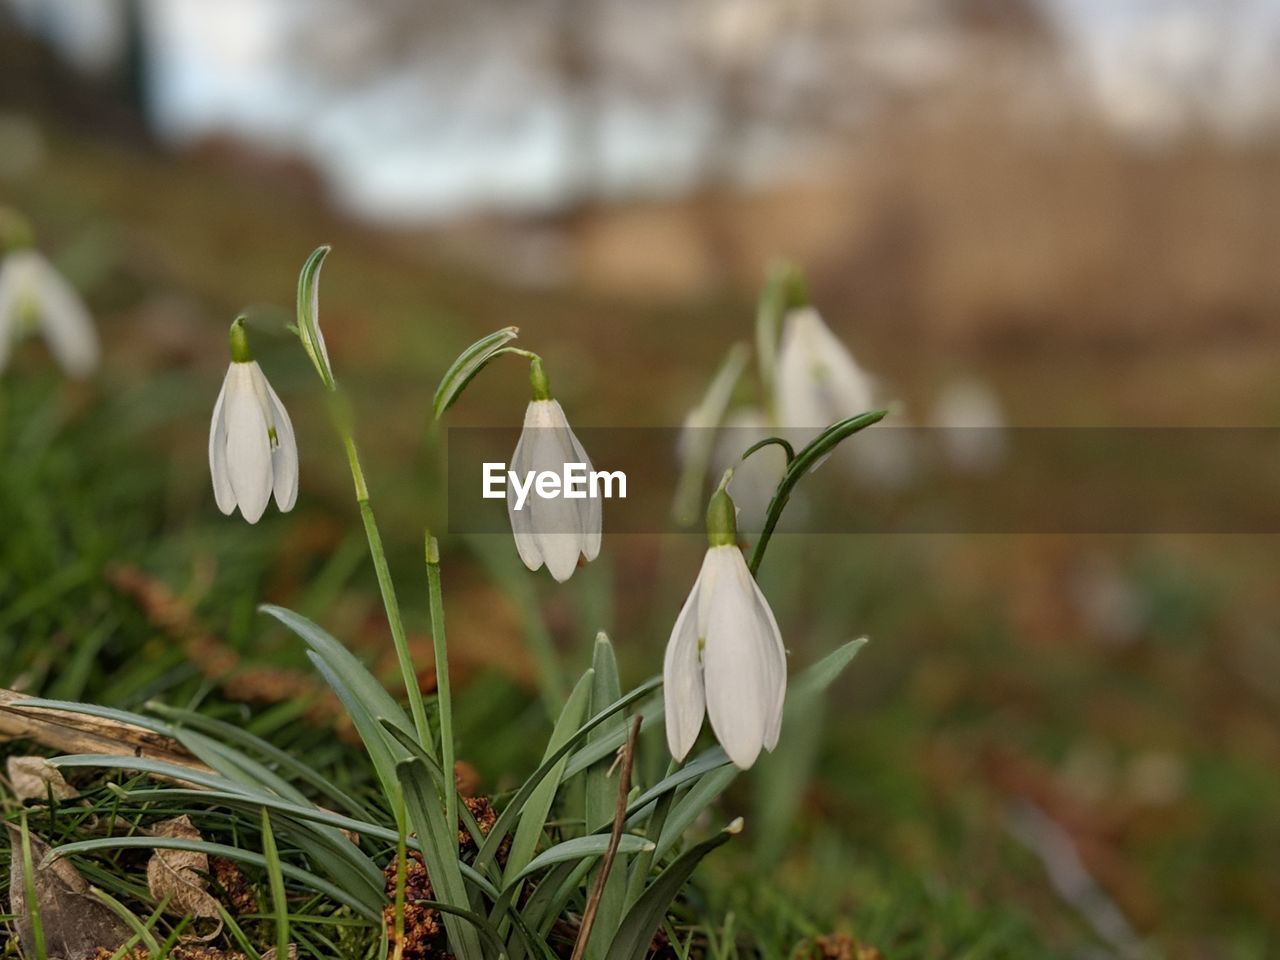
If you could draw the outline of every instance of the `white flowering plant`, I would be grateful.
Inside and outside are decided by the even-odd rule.
[[[379,931],[367,956],[640,960],[660,945],[683,958],[693,949],[674,921],[686,885],[700,861],[745,828],[740,816],[708,826],[715,802],[739,775],[787,735],[787,717],[821,696],[863,645],[852,640],[788,680],[787,648],[767,598],[755,579],[779,519],[795,487],[837,444],[881,419],[883,411],[862,412],[830,425],[797,451],[784,438],[768,437],[741,454],[743,459],[774,445],[785,454],[785,468],[768,505],[764,529],[744,556],[727,472],[706,506],[708,548],[701,572],[673,623],[662,672],[624,691],[612,642],[603,631],[559,710],[539,763],[507,797],[480,805],[463,794],[455,775],[454,697],[450,681],[439,543],[426,533],[424,559],[436,682],[433,697],[423,695],[356,442],[354,426],[319,326],[319,275],[329,249],[321,246],[306,262],[299,277],[295,331],[330,399],[401,672],[403,700],[384,687],[348,647],[301,613],[269,604],[259,609],[296,635],[358,736],[379,789],[373,798],[354,795],[291,752],[236,725],[189,710],[158,706],[146,715],[75,702],[30,698],[9,705],[35,714],[68,714],[141,732],[137,751],[66,754],[49,761],[55,771],[89,768],[120,772],[115,811],[181,807],[200,817],[218,809],[234,817],[236,842],[214,843],[192,834],[151,831],[74,840],[38,855],[24,818],[16,860],[34,906],[33,875],[44,863],[130,849],[179,851],[246,864],[268,875],[276,957],[298,946],[338,950],[333,941],[302,927],[298,902],[325,901],[327,912],[305,923]],[[253,357],[245,324],[240,318],[230,327],[231,365],[214,406],[208,449],[214,499],[221,511],[257,523],[273,497],[281,512],[293,508],[299,485],[297,439],[288,413]],[[529,361],[532,395],[512,463],[541,467],[571,458],[590,463],[551,389],[541,356],[513,346],[519,331],[509,326],[465,349],[443,377],[431,411],[438,422],[482,369],[502,355]],[[559,583],[601,552],[603,523],[599,501],[549,512],[509,510],[517,555],[530,570],[546,568]],[[644,731],[663,729],[671,758],[659,775],[646,778],[636,757]],[[215,917],[253,957],[259,955],[233,915],[217,904]],[[161,949],[146,923],[130,916],[131,943]],[[704,714],[718,742],[697,750]],[[33,905],[26,930],[41,944],[41,920]],[[182,749],[190,763],[153,749],[161,741]]]

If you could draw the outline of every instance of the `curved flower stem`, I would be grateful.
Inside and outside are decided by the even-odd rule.
[[[429,532],[426,536],[426,556],[432,636],[435,661],[438,708],[438,721],[441,744],[441,763],[443,774],[447,824],[458,823],[458,793],[454,783],[455,749],[452,724],[451,689],[447,655],[438,542]]]
[[[412,714],[419,743],[431,758],[436,759],[436,751],[431,736],[421,692],[409,650],[398,601],[386,557],[385,551],[370,502],[368,489],[356,447],[349,414],[344,404],[340,402],[341,395],[335,391],[331,395],[334,399],[334,421],[345,448],[354,484],[357,503],[366,534],[375,571]]]
[[[888,414],[886,409],[861,414],[833,424],[800,451],[790,458],[787,468],[768,506],[765,523],[748,562],[748,567],[752,575],[756,576],[771,537],[794,488],[801,478],[841,442],[853,434],[882,420]],[[760,447],[763,443],[754,446],[751,452]]]

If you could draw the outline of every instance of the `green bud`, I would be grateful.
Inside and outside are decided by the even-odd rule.
[[[229,335],[231,358],[234,363],[247,363],[252,361],[253,357],[249,346],[245,324],[245,318],[242,314],[236,318],[231,325]]]
[[[736,507],[723,485],[710,498],[706,515],[708,544],[712,547],[737,544]]]
[[[530,379],[533,400],[549,400],[551,396],[547,379],[542,365],[541,358],[535,356],[530,361]]]

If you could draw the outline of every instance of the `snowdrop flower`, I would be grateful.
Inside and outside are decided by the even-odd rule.
[[[798,447],[810,441],[829,425],[877,407],[875,379],[858,365],[849,351],[811,307],[801,307],[786,314],[775,375],[775,410],[781,427],[788,429],[786,436]],[[905,485],[913,476],[915,455],[912,438],[908,430],[883,429],[867,434],[857,444],[837,456],[855,478],[873,486],[892,489]],[[895,413],[894,422],[903,426],[902,417]]]
[[[4,370],[13,343],[23,335],[37,328],[42,332],[50,350],[68,375],[78,378],[87,377],[98,365],[100,353],[99,340],[89,312],[74,289],[41,254],[32,249],[18,249],[8,254],[0,264],[0,370]]]
[[[790,311],[785,318],[775,377],[776,413],[783,427],[801,429],[812,428],[814,433],[830,424],[873,408],[874,385],[871,376],[860,367],[845,346],[832,332],[813,308],[805,307]]]
[[[775,748],[781,727],[787,672],[785,652],[776,620],[736,543],[735,506],[723,486],[711,498],[707,516],[709,546],[697,579],[674,625],[664,657],[664,690],[667,739],[672,756],[681,761],[694,745],[706,712],[716,736],[729,758],[742,770],[751,767],[761,751]]]
[[[255,523],[261,518],[273,493],[278,507],[283,513],[291,510],[296,500],[298,485],[298,458],[294,432],[288,414],[249,351],[243,318],[239,318],[232,324],[230,337],[232,360],[214,408],[209,438],[209,460],[216,502],[222,512],[230,516],[238,506],[247,522]]]
[[[589,495],[583,498],[543,497],[530,490],[522,501],[512,482],[507,487],[508,513],[519,557],[531,571],[544,565],[558,582],[566,582],[576,569],[580,553],[589,562],[599,555],[602,533],[601,498]],[[550,397],[546,379],[539,360],[531,361],[532,400],[527,407],[523,428],[509,468],[518,477],[525,478],[548,472],[563,474],[566,463],[582,464],[588,475],[593,469],[587,454],[573,432],[558,401]]]

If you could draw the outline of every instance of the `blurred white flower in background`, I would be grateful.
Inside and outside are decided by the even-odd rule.
[[[1005,415],[998,397],[988,385],[973,376],[948,382],[939,394],[934,405],[931,418],[933,425],[941,430],[940,440],[944,455],[955,468],[967,473],[989,473],[1001,464],[1006,455]]]
[[[69,376],[86,378],[98,365],[100,357],[99,339],[90,314],[77,292],[39,252],[23,247],[8,253],[0,263],[0,372],[5,368],[14,343],[36,329],[42,333],[51,352]]]
[[[774,378],[775,415],[786,436],[798,449],[827,427],[847,418],[887,405],[876,398],[877,385],[874,377],[862,368],[814,308],[806,307],[791,310],[785,318]],[[835,455],[853,477],[874,487],[897,488],[911,480],[915,459],[908,431],[892,429],[904,425],[901,413],[891,413],[892,421],[866,433]]]
[[[243,335],[242,322],[238,320],[232,329],[233,359],[214,407],[209,438],[209,460],[216,502],[222,513],[230,515],[238,506],[245,520],[252,524],[261,518],[273,493],[279,510],[286,513],[295,505],[298,489],[298,456],[294,431],[288,414],[257,363],[249,358]]]
[[[518,553],[529,570],[538,570],[544,563],[557,582],[567,581],[576,569],[580,553],[589,562],[599,555],[602,533],[602,512],[600,498],[591,495],[578,499],[529,495],[519,510],[514,484],[508,484],[508,512]],[[548,398],[531,400],[527,408],[523,429],[509,468],[522,478],[548,472],[562,474],[566,463],[582,463],[589,475],[592,466],[587,454],[574,434],[558,401]]]
[[[872,379],[857,363],[850,352],[828,327],[815,309],[805,307],[790,311],[785,318],[775,374],[775,410],[781,425],[797,431],[810,431],[813,437],[824,428],[847,417],[874,409],[874,384]]]

